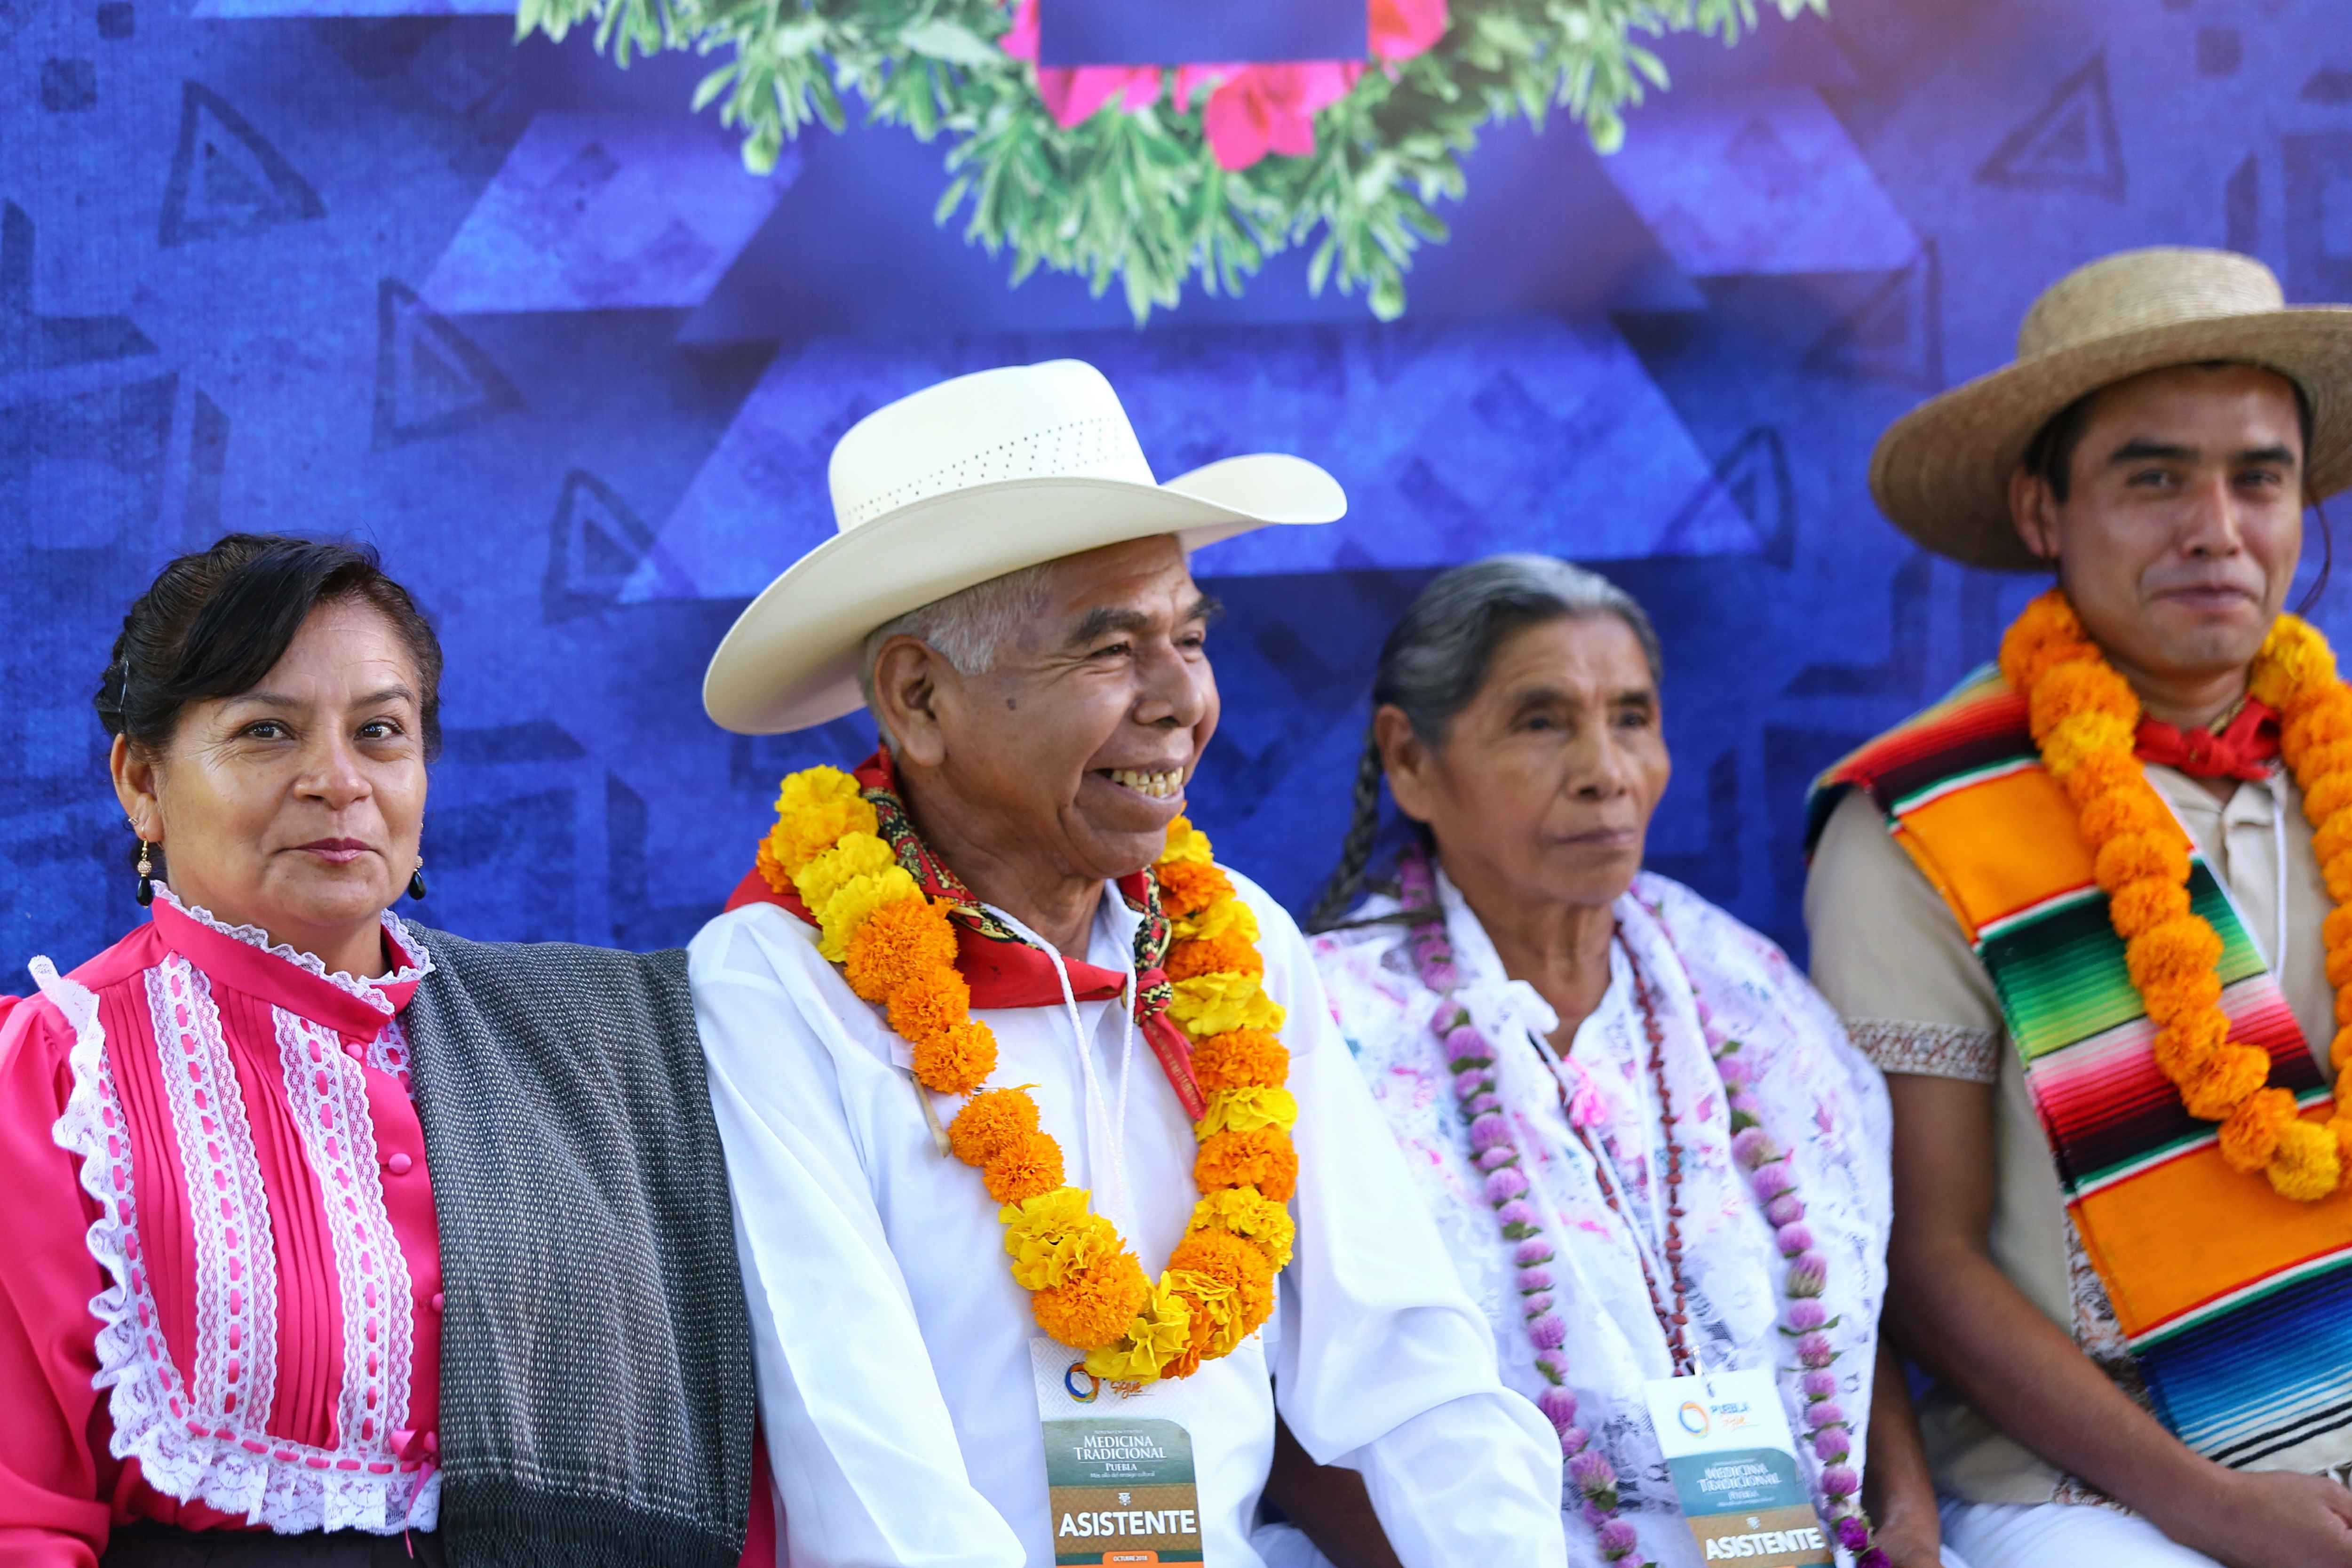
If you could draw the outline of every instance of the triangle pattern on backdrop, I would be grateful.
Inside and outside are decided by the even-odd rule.
[[[2088,189],[2116,202],[2126,196],[2126,173],[2115,116],[2104,47],[2055,88],[2045,106],[2011,132],[1976,172],[1977,182],[1994,186],[2032,189]]]
[[[1946,385],[1940,257],[1936,240],[1923,241],[1918,258],[1889,277],[1871,296],[1819,338],[1803,358],[1802,368],[1810,374],[1885,381],[1924,393],[1940,392]]]
[[[317,193],[279,152],[220,96],[191,79],[184,83],[178,138],[159,228],[160,246],[251,234],[282,223],[322,218],[326,211]]]
[[[541,594],[543,622],[552,624],[614,605],[629,582],[643,567],[663,581],[665,595],[692,596],[692,585],[666,570],[652,530],[610,485],[590,471],[576,468],[568,474],[550,526],[549,556]]]
[[[522,405],[521,396],[509,380],[478,345],[397,279],[384,279],[379,287],[379,333],[373,447],[377,450],[464,431]]]

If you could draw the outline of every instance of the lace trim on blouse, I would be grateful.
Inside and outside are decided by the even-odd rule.
[[[160,1314],[139,1237],[132,1146],[94,994],[39,957],[29,965],[35,981],[74,1031],[68,1102],[51,1130],[56,1144],[79,1159],[79,1184],[100,1209],[86,1242],[110,1283],[89,1302],[97,1323],[93,1387],[109,1393],[112,1456],[139,1461],[144,1483],[161,1494],[239,1516],[279,1534],[348,1528],[386,1534],[436,1524],[440,1478],[393,1455],[391,1421],[404,1418],[409,1348],[405,1271],[377,1186],[362,1184],[334,1237],[346,1370],[337,1446],[324,1448],[281,1438],[266,1431],[277,1367],[275,1262],[266,1194],[234,1068],[204,973],[174,953],[146,976],[145,989],[194,1220],[195,1307],[192,1387],[163,1342]],[[357,1175],[373,1144],[362,1094],[356,1121],[348,1097],[321,1095],[318,1104],[295,1096],[291,1109],[315,1167]],[[278,1038],[288,1079],[328,1067],[308,1058],[327,1033],[278,1010]],[[380,1365],[375,1377],[350,1375],[353,1348]],[[381,1419],[354,1418],[355,1403],[381,1401]],[[339,1127],[318,1110],[331,1098],[343,1099]],[[359,1067],[338,1049],[336,1062]]]
[[[1997,1081],[2000,1033],[1972,1026],[1882,1019],[1851,1018],[1844,1021],[1851,1040],[1881,1071],[1954,1079],[1988,1085]]]
[[[226,937],[283,961],[364,1002],[388,1016],[397,1011],[383,991],[386,986],[418,981],[434,971],[432,958],[422,943],[411,937],[400,919],[387,908],[380,916],[383,929],[399,952],[414,956],[417,962],[383,977],[358,977],[345,971],[329,972],[320,958],[286,943],[273,943],[265,931],[254,925],[230,925],[203,907],[182,902],[163,882],[154,885],[155,896],[192,921]]]

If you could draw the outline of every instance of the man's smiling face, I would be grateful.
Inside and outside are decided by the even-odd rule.
[[[2021,475],[2014,492],[2020,532],[2039,555],[2055,560],[2061,583],[2086,628],[2126,669],[2173,679],[2210,676],[2249,665],[2283,605],[2299,559],[2302,541],[2304,440],[2294,388],[2276,373],[2242,365],[2193,365],[2154,371],[2099,392],[2072,455],[2065,499],[2041,479]]]
[[[1221,706],[1204,641],[1218,607],[1195,584],[1178,541],[1163,536],[1096,550],[1056,563],[1048,577],[1046,613],[999,646],[991,669],[970,676],[941,670],[936,710],[945,752],[938,781],[991,824],[991,849],[1008,858],[1034,858],[1065,876],[1107,880],[1139,870],[1161,853],[1168,826],[1185,807],[1185,786],[1215,729]]]

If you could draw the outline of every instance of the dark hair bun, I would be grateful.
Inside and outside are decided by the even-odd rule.
[[[406,590],[383,572],[373,547],[285,536],[238,533],[224,537],[205,551],[179,557],[167,563],[127,613],[93,702],[106,730],[151,752],[168,746],[185,705],[250,691],[278,664],[311,613],[324,603],[359,600],[389,618],[407,647],[418,679],[422,738],[428,758],[439,748],[438,684],[444,661],[437,637]]]

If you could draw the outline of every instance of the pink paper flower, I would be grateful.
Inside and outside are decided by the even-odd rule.
[[[1162,71],[1159,67],[1113,66],[1052,68],[1035,67],[1040,98],[1057,124],[1066,128],[1077,125],[1113,102],[1129,112],[1146,109],[1157,102],[1162,89]],[[1034,64],[1039,57],[1039,0],[1019,0],[1011,27],[999,42],[1005,54]]]
[[[1447,0],[1370,0],[1369,14],[1370,47],[1374,57],[1393,63],[1413,58],[1432,48],[1449,24]]]
[[[1179,106],[1189,105],[1196,89],[1214,85],[1203,110],[1203,132],[1213,157],[1227,172],[1249,168],[1271,153],[1305,157],[1315,151],[1313,115],[1344,96],[1360,76],[1364,67],[1355,62],[1307,61],[1277,64],[1184,65],[1177,73],[1176,96]]]

